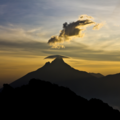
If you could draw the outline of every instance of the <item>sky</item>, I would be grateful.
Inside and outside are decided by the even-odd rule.
[[[46,57],[52,55],[61,55],[69,57],[69,59],[64,59],[67,63],[76,69],[83,71],[98,73],[102,73],[104,75],[120,73],[120,34],[119,36],[120,30],[120,21],[119,23],[120,15],[120,0],[59,0],[61,1],[53,0],[1,0],[0,3],[0,84],[9,83],[21,77],[29,72],[33,71],[43,66],[47,62],[53,59],[43,59]],[[74,37],[70,40],[62,42],[63,48],[52,48],[47,42],[54,36],[58,36],[63,29],[63,25],[66,21],[69,24],[78,21],[81,15],[92,16],[95,23],[101,23],[104,25],[98,30],[93,30],[91,25],[82,32],[86,35],[83,37]]]

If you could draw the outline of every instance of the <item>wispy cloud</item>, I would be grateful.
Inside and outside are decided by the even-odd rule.
[[[23,28],[19,26],[16,26],[11,24],[8,26],[0,26],[0,40],[9,41],[20,41],[18,40],[23,41],[31,41],[35,40],[38,41],[45,40],[45,38],[48,38],[51,33],[48,31],[46,31],[41,27],[34,28],[28,29]]]

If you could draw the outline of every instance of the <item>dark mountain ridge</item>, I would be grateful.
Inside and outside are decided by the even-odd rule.
[[[56,85],[49,82],[39,80],[35,79],[31,79],[33,80],[30,80],[28,85],[25,85],[18,88],[13,88],[9,85],[8,84],[4,84],[3,90],[0,94],[1,109],[7,108],[1,113],[7,113],[5,114],[12,113],[10,114],[15,113],[14,114],[23,118],[24,117],[30,118],[32,117],[37,118],[37,119],[42,117],[50,119],[51,118],[63,118],[63,117],[68,119],[72,118],[73,119],[80,119],[82,118],[87,119],[91,119],[96,120],[97,118],[101,119],[105,118],[110,119],[108,118],[116,119],[120,119],[120,113],[119,111],[114,109],[107,104],[98,99],[92,99],[88,101],[88,100],[84,98],[77,95],[68,88]],[[11,108],[13,109],[11,112]]]
[[[69,65],[63,61],[63,59],[59,57],[60,58],[57,58],[50,63],[51,62],[48,62],[42,67],[37,70],[30,73],[15,81],[10,84],[13,88],[28,84],[30,79],[34,78],[37,79],[42,79],[46,81],[50,81],[50,82],[70,88],[73,91],[78,95],[80,95],[88,99],[92,98],[92,97],[101,99],[106,102],[110,105],[119,107],[120,109],[120,74],[110,75],[102,77],[99,78],[92,75],[91,74],[84,71],[80,71],[73,68]]]
[[[101,78],[105,76],[99,73],[88,73],[98,78]]]
[[[84,71],[80,71],[73,68],[64,62],[62,58],[56,58],[56,59],[51,62],[52,63],[48,62],[44,65],[44,66],[33,72],[29,73],[21,78],[15,81],[10,84],[13,87],[21,87],[19,86],[24,85],[28,83],[30,79],[34,78],[39,79],[49,80],[49,81],[53,82],[58,83],[59,80],[60,82],[63,81],[77,79],[75,80],[80,79],[95,79],[97,78]]]

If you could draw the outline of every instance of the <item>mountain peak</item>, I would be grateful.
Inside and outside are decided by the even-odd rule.
[[[77,80],[84,79],[92,79],[97,78],[84,71],[80,71],[73,68],[68,64],[65,61],[64,63],[63,57],[58,57],[58,56],[50,63],[51,62],[46,62],[44,66],[38,69],[37,70],[30,73],[29,73],[21,78],[17,80],[10,84],[12,85],[10,86],[17,87],[15,86],[19,87],[19,86],[27,84],[29,80],[33,78],[46,80],[51,81],[57,83],[59,81]]]
[[[50,62],[46,62],[44,66],[49,66],[51,63]]]
[[[50,63],[52,64],[56,64],[65,63],[62,57],[57,57]]]

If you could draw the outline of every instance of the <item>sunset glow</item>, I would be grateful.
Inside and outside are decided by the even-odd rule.
[[[51,0],[44,0],[46,1],[38,0],[30,0],[22,1],[24,0],[16,1],[12,0],[0,1],[0,63],[0,88],[3,83],[9,83],[21,77],[29,72],[33,71],[43,66],[47,62],[53,60],[43,59],[46,57],[52,55],[61,55],[71,57],[64,60],[72,67],[81,71],[85,71],[89,72],[100,73],[104,75],[120,73],[120,21],[119,23],[120,13],[119,14],[120,3],[116,0],[112,1],[108,0],[104,1],[94,0],[84,0],[86,1],[78,0],[64,0],[59,1]],[[65,36],[67,33],[62,34],[66,40],[64,42],[60,42],[58,47],[54,46],[51,48],[48,43],[48,40],[50,40],[51,36],[58,36],[60,32],[63,28],[63,24],[66,22],[69,24],[77,20],[81,15],[85,15],[92,16],[94,19],[91,21],[95,21],[96,24],[93,26],[89,26],[86,30],[82,30],[82,33],[86,35],[83,37],[74,37],[69,41]]]

